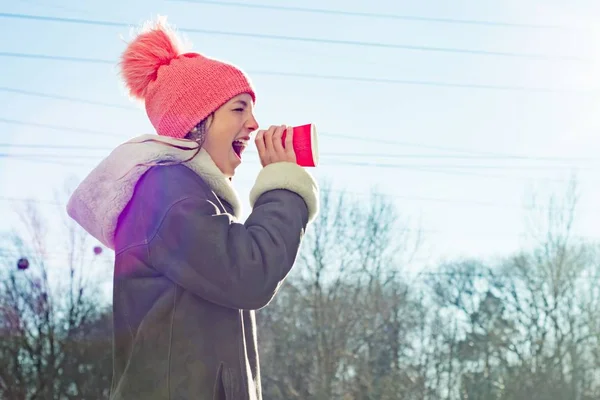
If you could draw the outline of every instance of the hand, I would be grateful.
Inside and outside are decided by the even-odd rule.
[[[270,164],[280,162],[290,162],[297,163],[296,155],[293,146],[293,128],[283,125],[279,126],[272,126],[266,130],[258,130],[255,140],[262,166],[264,167]],[[283,134],[286,129],[285,148],[282,140]]]

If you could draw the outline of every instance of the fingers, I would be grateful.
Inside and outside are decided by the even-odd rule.
[[[273,162],[273,158],[276,154],[274,150],[273,141],[273,136],[277,128],[277,126],[271,126],[266,130],[264,134],[264,143],[266,151],[266,155],[267,155],[269,159],[268,162],[269,163]]]
[[[293,145],[293,128],[288,126],[285,141],[285,155],[287,160],[295,163],[296,161],[296,156],[295,151]]]
[[[286,130],[286,126],[282,124],[282,126],[277,127],[273,134],[272,141],[273,139],[273,148],[279,159],[281,159],[286,155],[283,143],[283,134]]]
[[[267,165],[269,163],[268,158],[268,156],[265,144],[265,131],[263,130],[259,130],[256,135],[255,142],[261,163],[263,167]]]
[[[276,131],[280,127],[276,126],[271,126],[266,130],[262,130],[258,131],[255,141],[261,162],[263,167],[275,161],[277,154],[274,148],[273,137]]]
[[[290,162],[296,162],[296,158],[295,151],[293,147],[293,128],[283,125],[279,126],[272,126],[265,130],[258,130],[255,141],[261,162],[263,167],[272,163],[285,161]],[[284,145],[283,133],[286,133],[285,141],[285,145]]]

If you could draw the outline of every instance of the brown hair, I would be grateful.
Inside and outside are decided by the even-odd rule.
[[[206,138],[207,133],[215,113],[211,113],[210,115],[195,125],[195,127],[187,133],[184,139],[192,140],[196,142],[201,146],[204,142]]]

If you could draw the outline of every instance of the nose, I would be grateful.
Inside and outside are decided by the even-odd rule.
[[[247,128],[249,132],[252,132],[258,129],[259,125],[255,118],[254,114],[251,114],[249,119],[247,120],[246,125],[246,130]]]

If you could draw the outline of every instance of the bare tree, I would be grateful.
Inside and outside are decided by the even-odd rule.
[[[464,397],[464,378],[482,372],[491,383],[491,356],[488,341],[498,311],[489,309],[495,303],[494,288],[489,282],[493,272],[488,265],[476,260],[465,260],[441,265],[438,270],[425,278],[433,293],[432,302],[439,307],[435,321],[438,328],[433,332],[441,342],[435,342],[433,358],[439,360],[435,367],[436,391],[440,398],[454,399]]]
[[[48,227],[48,220],[44,218],[34,203],[29,202],[18,210],[21,220],[20,229],[4,237],[0,256],[4,265],[0,287],[0,364],[9,367],[0,369],[0,398],[21,399],[74,399],[107,397],[112,366],[111,359],[110,315],[98,292],[97,278],[93,273],[94,263],[99,262],[98,248],[93,249],[88,236],[73,222],[64,217],[64,231],[59,233],[57,221],[52,221],[52,231]]]
[[[577,199],[575,185],[571,185],[561,202],[552,196],[547,206],[534,208],[544,213],[533,215],[530,226],[536,245],[504,260],[497,265],[486,265],[476,262],[461,263],[443,266],[429,283],[441,308],[448,311],[457,324],[458,334],[451,342],[450,353],[446,352],[448,384],[447,398],[514,400],[526,398],[539,399],[591,399],[600,397],[598,353],[600,333],[598,326],[599,292],[597,283],[599,259],[596,245],[588,243],[572,235]],[[455,381],[450,376],[459,377]]]
[[[399,358],[405,345],[407,327],[416,325],[413,317],[404,319],[403,314],[410,308],[408,290],[401,280],[403,259],[411,256],[415,246],[407,229],[400,225],[393,206],[381,196],[373,195],[368,202],[362,202],[343,193],[336,194],[327,184],[322,187],[321,212],[305,239],[299,258],[298,265],[275,301],[258,315],[262,333],[263,359],[267,360],[265,374],[265,396],[274,399],[339,399],[359,396],[378,381],[391,378],[390,370],[400,373]],[[385,346],[377,346],[380,341],[385,341]]]
[[[505,303],[521,326],[520,343],[514,348],[520,357],[527,360],[518,371],[511,399],[537,392],[547,390],[548,395],[557,398],[590,399],[600,397],[600,383],[597,377],[600,372],[600,365],[590,355],[600,344],[600,331],[597,324],[600,299],[598,288],[599,260],[597,246],[574,236],[573,231],[578,198],[574,180],[561,200],[552,195],[546,207],[537,207],[546,213],[533,215],[531,231],[538,245],[531,251],[525,251],[507,260],[503,266]]]

